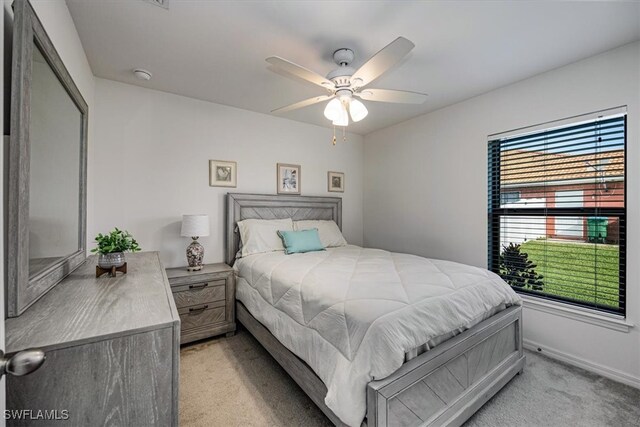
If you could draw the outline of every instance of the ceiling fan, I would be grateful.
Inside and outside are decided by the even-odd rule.
[[[377,53],[357,70],[348,65],[354,60],[354,53],[351,49],[343,48],[336,50],[333,55],[333,59],[339,67],[327,74],[326,78],[297,64],[276,56],[265,59],[268,63],[279,69],[323,88],[329,92],[328,94],[311,98],[273,110],[272,113],[281,113],[312,105],[324,101],[331,100],[325,108],[324,115],[336,126],[347,126],[349,122],[349,115],[354,123],[366,118],[368,112],[364,104],[353,97],[368,101],[398,103],[422,104],[428,95],[416,92],[368,88],[367,86],[406,56],[415,46],[412,42],[403,37],[399,37]]]

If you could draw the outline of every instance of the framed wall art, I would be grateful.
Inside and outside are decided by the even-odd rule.
[[[277,163],[277,194],[301,194],[301,166],[299,165]]]
[[[209,186],[226,187],[237,187],[237,163],[233,161],[211,160],[209,162]]]
[[[344,184],[345,174],[341,172],[328,171],[328,192],[344,192]]]

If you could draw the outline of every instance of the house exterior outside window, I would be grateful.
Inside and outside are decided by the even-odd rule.
[[[625,314],[626,286],[626,196],[625,192],[626,114],[615,114],[556,126],[490,140],[488,152],[489,162],[489,268],[499,274],[519,292],[619,314]]]

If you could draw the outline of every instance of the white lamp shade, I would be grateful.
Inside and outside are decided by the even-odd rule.
[[[183,215],[181,232],[181,236],[190,237],[195,237],[208,236],[210,233],[210,223],[208,215],[200,214],[196,214],[194,215]]]
[[[331,121],[335,121],[342,113],[343,108],[342,104],[338,98],[333,98],[326,106],[324,112],[325,117]]]
[[[340,106],[341,108],[338,117],[333,120],[332,124],[336,126],[348,126],[349,121],[348,114],[348,113],[344,105],[341,102]]]
[[[356,99],[352,99],[349,106],[349,110],[351,117],[354,122],[357,122],[363,119],[368,115],[368,111],[363,103]]]

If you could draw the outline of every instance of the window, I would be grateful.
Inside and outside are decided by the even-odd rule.
[[[488,226],[489,266],[518,292],[625,315],[626,229],[626,194],[625,174],[626,140],[626,114],[617,114],[504,137],[489,141],[488,154],[489,177]]]
[[[517,192],[505,192],[501,193],[500,197],[501,199],[501,204],[504,205],[508,204],[515,203],[520,200],[520,192],[515,191]]]

